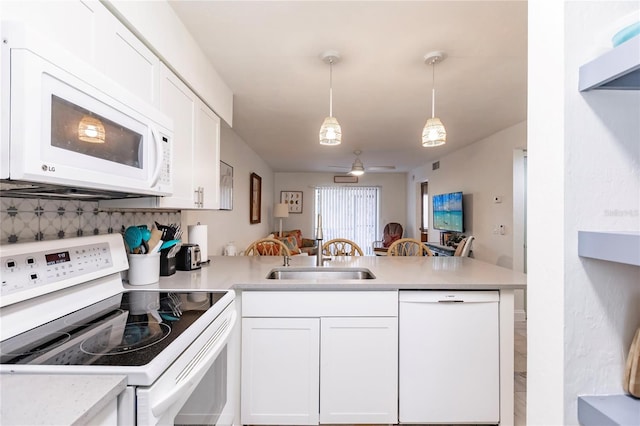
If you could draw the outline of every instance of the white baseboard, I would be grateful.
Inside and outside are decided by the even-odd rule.
[[[525,310],[520,309],[514,311],[514,321],[516,322],[523,321],[521,322],[526,321],[526,314]]]

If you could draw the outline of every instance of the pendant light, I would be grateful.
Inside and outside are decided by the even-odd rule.
[[[432,66],[432,113],[431,118],[428,119],[422,131],[422,147],[433,147],[442,145],[446,143],[446,130],[440,119],[435,116],[435,65],[445,59],[445,53],[438,51],[428,53],[424,57],[425,64]]]
[[[98,144],[105,143],[105,138],[106,134],[104,126],[102,122],[98,119],[94,117],[88,115],[84,115],[80,121],[78,125],[78,136],[79,140],[90,143],[96,143]]]
[[[335,117],[333,117],[332,108],[332,66],[339,61],[340,57],[339,52],[332,50],[324,52],[321,56],[323,62],[329,64],[330,70],[330,77],[329,81],[330,85],[329,92],[329,116],[325,118],[324,122],[323,122],[319,132],[319,141],[321,145],[339,145],[341,142],[341,129],[340,125]]]
[[[349,173],[350,174],[355,176],[359,176],[363,175],[365,171],[364,168],[363,164],[359,158],[359,156],[361,153],[360,149],[353,152],[356,156],[356,158]]]

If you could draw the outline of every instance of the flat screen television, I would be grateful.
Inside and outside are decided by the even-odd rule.
[[[463,196],[462,192],[454,192],[452,193],[440,194],[433,196],[433,227],[439,230],[457,232],[464,232],[463,201]]]

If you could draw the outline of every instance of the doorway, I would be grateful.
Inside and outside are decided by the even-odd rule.
[[[526,149],[515,149],[513,155],[513,270],[526,273],[527,269],[527,186],[527,153]],[[515,295],[515,311],[516,321],[526,319],[526,289],[524,290],[516,290]]]
[[[421,214],[420,237],[421,242],[428,242],[428,236],[429,214],[429,201],[428,186],[428,182],[424,181],[426,182],[421,182],[420,189],[421,195],[420,199],[421,205]]]

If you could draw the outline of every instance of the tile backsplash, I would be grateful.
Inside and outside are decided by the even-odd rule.
[[[0,245],[27,242],[48,240],[111,233],[123,233],[125,228],[131,225],[146,225],[151,226],[156,221],[161,224],[180,223],[181,215],[179,211],[174,212],[112,211],[101,211],[96,202],[73,200],[55,200],[0,197],[1,236]]]

